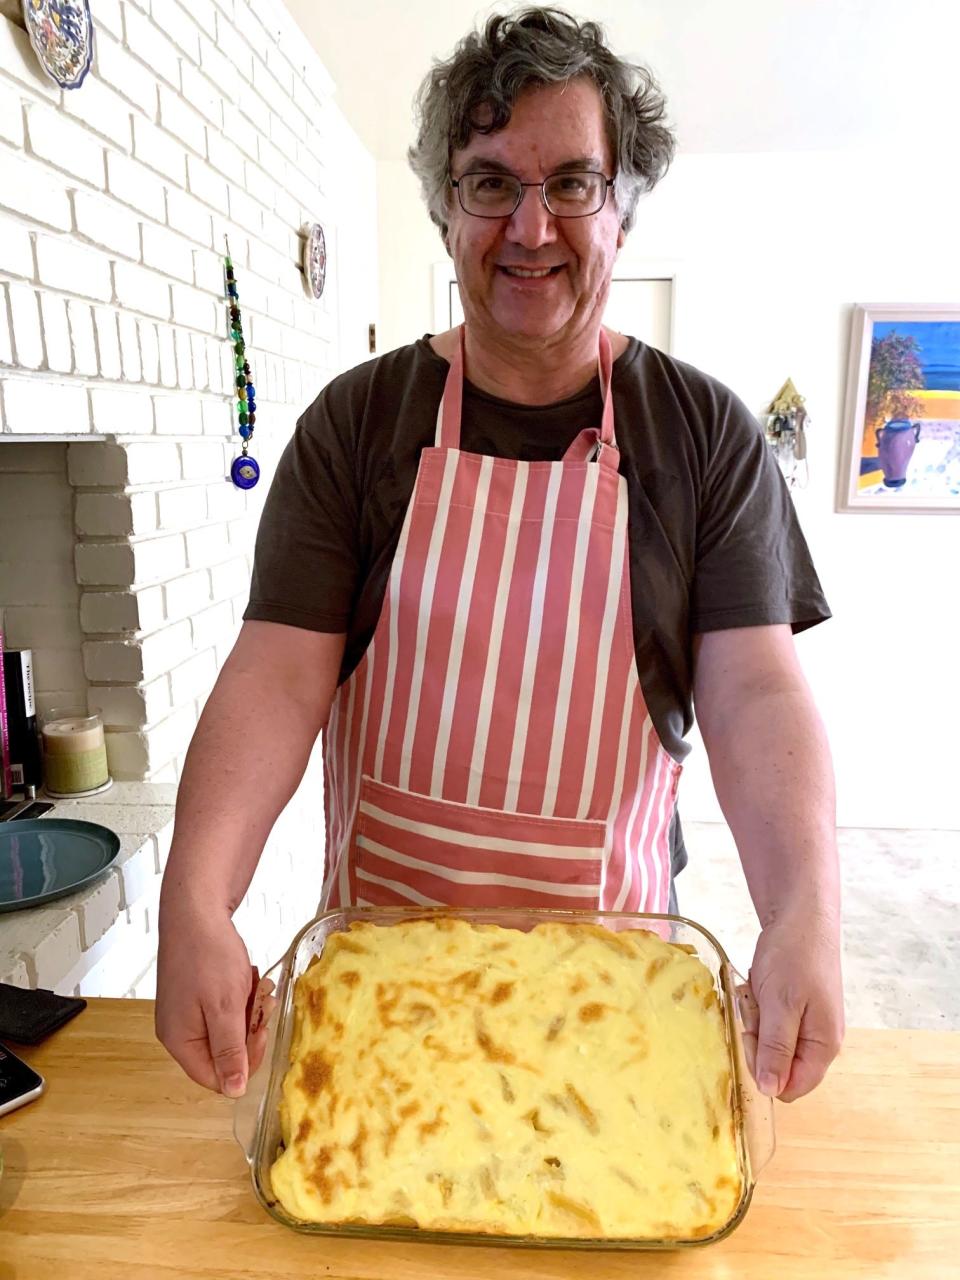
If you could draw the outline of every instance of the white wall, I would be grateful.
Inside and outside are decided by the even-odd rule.
[[[379,293],[378,352],[386,352],[434,331],[432,263],[449,260],[437,229],[430,220],[420,196],[419,183],[404,161],[377,161]]]
[[[824,714],[835,754],[841,826],[960,828],[960,789],[956,785],[960,691],[954,656],[960,627],[960,592],[957,588],[960,515],[835,514],[834,501],[851,305],[870,301],[956,301],[960,296],[960,256],[955,252],[960,173],[943,150],[899,156],[863,151],[681,155],[663,183],[641,204],[638,222],[621,256],[620,265],[660,258],[679,264],[675,355],[722,379],[758,414],[790,375],[810,410],[810,485],[795,501],[835,618],[798,639],[799,652]],[[382,351],[432,330],[431,266],[445,254],[420,202],[416,184],[399,163],[379,162]],[[680,802],[687,819],[709,820],[720,816],[701,749],[689,760]]]

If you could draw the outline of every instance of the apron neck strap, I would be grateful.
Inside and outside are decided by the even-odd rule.
[[[613,398],[612,393],[612,351],[610,342],[602,325],[599,334],[599,371],[603,401],[603,412],[599,439],[602,444],[615,447]]]
[[[438,412],[435,437],[436,448],[458,449],[460,444],[465,355],[465,327],[462,323],[458,329],[458,340],[456,350],[448,371],[444,390]],[[599,334],[599,374],[603,399],[603,412],[600,430],[597,436],[599,443],[616,448],[612,388],[612,349],[605,331],[601,326]]]
[[[460,443],[464,372],[465,327],[462,323],[458,329],[458,340],[455,354],[448,371],[440,406],[438,412],[435,443],[437,447],[449,449],[459,449]]]

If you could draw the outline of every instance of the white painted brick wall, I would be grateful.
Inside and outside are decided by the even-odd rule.
[[[3,195],[2,202],[5,209],[30,219],[35,223],[65,230],[70,228],[70,207],[66,184],[61,175],[52,170],[45,170],[39,167],[37,162],[25,160],[4,151],[0,157],[0,179]]]
[[[177,368],[174,335],[173,330],[167,326],[157,326],[157,331],[159,362],[160,382],[162,386],[170,388],[177,387]]]
[[[110,259],[97,250],[81,246],[64,238],[38,234],[36,244],[38,275],[40,282],[51,287],[64,289],[73,294],[99,301],[109,301],[112,296]]]
[[[43,362],[43,339],[36,291],[27,285],[11,282],[8,287],[13,339],[16,363],[23,369],[39,369]]]
[[[59,111],[46,105],[32,104],[26,107],[26,129],[29,150],[38,158],[96,187],[102,187],[104,178],[104,151],[101,142],[86,129],[72,122]]]
[[[167,277],[137,265],[117,260],[114,266],[114,283],[116,298],[120,305],[134,311],[139,311],[163,320],[169,320],[171,312],[170,301],[170,283]]]
[[[160,527],[166,531],[196,527],[206,519],[207,511],[207,491],[204,485],[187,486],[160,490],[157,494],[158,515]]]
[[[160,358],[157,325],[149,320],[141,319],[137,322],[139,337],[142,375],[144,382],[154,385],[158,383],[160,375]]]
[[[33,279],[34,265],[31,237],[26,227],[10,218],[0,216],[0,273]]]
[[[184,705],[193,699],[205,697],[215,681],[218,669],[215,653],[212,648],[197,654],[175,668],[170,673],[171,698],[175,705]]]
[[[75,527],[78,535],[121,537],[149,533],[157,529],[157,507],[156,496],[153,491],[139,492],[77,493],[75,505]]]
[[[173,181],[176,186],[184,187],[186,179],[186,159],[183,147],[179,140],[137,114],[133,120],[134,156],[150,168]]]
[[[182,477],[187,480],[221,480],[228,470],[224,446],[218,442],[204,440],[185,443],[180,446]]]
[[[117,312],[104,307],[94,307],[93,312],[101,377],[108,379],[120,379],[122,375],[121,355],[118,332]]]
[[[204,568],[221,564],[231,554],[231,547],[228,527],[221,523],[216,523],[203,526],[186,532],[185,536],[187,563],[191,569]]]
[[[149,433],[153,431],[153,401],[148,392],[112,386],[92,386],[90,390],[91,410],[98,432],[121,435]],[[136,327],[127,336],[125,344],[121,337],[121,350],[136,351]]]
[[[157,79],[147,69],[116,42],[99,32],[96,41],[95,74],[107,84],[113,87],[130,102],[152,119],[156,111],[157,93]],[[130,5],[124,5],[126,13],[130,13]]]
[[[193,281],[193,249],[191,241],[163,227],[145,223],[143,227],[143,260],[145,264],[165,274],[190,283]]]
[[[90,428],[88,395],[84,386],[77,383],[62,383],[22,377],[4,378],[4,407],[7,432],[29,434],[85,434]]]
[[[46,355],[46,366],[50,371],[60,373],[69,373],[73,371],[73,355],[72,342],[67,317],[66,300],[58,295],[44,291],[39,296],[43,336]]]
[[[192,612],[191,619],[193,646],[198,651],[213,646],[227,638],[231,638],[235,630],[233,611],[229,601],[222,601],[212,607]]]
[[[84,633],[100,633],[150,631],[162,626],[166,618],[164,607],[163,589],[159,585],[136,591],[107,591],[101,592],[83,591],[80,598],[80,623]]]
[[[169,621],[202,616],[210,602],[211,590],[209,573],[205,570],[197,570],[166,582],[163,587],[165,616]],[[206,644],[199,643],[196,627],[193,634],[194,646],[197,649],[207,647],[220,637],[229,627],[222,626],[215,634],[209,636]]]
[[[152,71],[176,88],[179,80],[179,58],[176,50],[162,32],[144,15],[140,14],[128,3],[125,7],[125,34],[127,47]],[[167,26],[167,10],[176,6],[166,5],[163,14],[163,28]]]
[[[6,283],[0,281],[0,364],[12,365],[14,361],[13,338],[7,308],[7,301],[8,295]]]
[[[170,713],[171,705],[168,675],[164,674],[146,683],[131,685],[91,685],[89,696],[90,705],[97,707],[102,713],[105,725],[111,729],[141,727],[159,720]]]
[[[201,202],[182,190],[171,188],[167,188],[167,220],[170,226],[195,244],[205,246],[212,244],[211,213]],[[222,291],[222,274],[217,283],[217,289]],[[217,261],[218,269],[223,273],[219,257]]]
[[[128,205],[155,219],[162,219],[164,215],[164,183],[143,165],[130,159],[126,155],[110,152],[106,156],[107,186],[109,194],[124,205]]]
[[[120,311],[117,316],[118,329],[121,358],[121,373],[125,382],[140,383],[142,375],[142,364],[140,350],[138,325],[136,317],[130,311]],[[98,431],[102,433],[108,430],[104,422],[97,414],[96,406],[91,405]],[[128,428],[132,432],[137,430],[150,431],[150,426],[142,425]]]
[[[69,299],[67,303],[68,322],[70,331],[70,338],[76,373],[83,375],[95,376],[99,370],[96,340],[92,308],[88,304],[77,299]]]
[[[131,145],[130,113],[121,97],[101,81],[92,77],[83,84],[83,93],[69,92],[63,94],[63,106],[66,112],[85,124],[92,132],[100,134],[106,141],[111,141],[123,150],[129,150]],[[97,23],[101,19],[97,13]]]
[[[95,61],[83,88],[66,96],[44,79],[21,29],[0,14],[0,471],[11,449],[30,461],[36,437],[90,439],[58,448],[61,496],[56,537],[42,504],[23,510],[13,547],[37,546],[39,559],[26,565],[0,557],[0,602],[13,601],[19,629],[38,627],[67,601],[77,623],[58,627],[73,649],[42,648],[44,667],[53,681],[100,701],[111,718],[111,762],[119,776],[178,776],[196,714],[235,636],[248,587],[251,546],[269,475],[306,402],[340,366],[363,359],[363,325],[347,341],[338,328],[340,289],[334,271],[322,304],[307,301],[299,266],[301,223],[321,217],[334,247],[338,221],[367,222],[370,239],[355,264],[330,255],[351,278],[350,298],[365,289],[373,319],[375,209],[358,210],[348,174],[372,163],[345,128],[337,147],[303,148],[331,107],[333,84],[278,0],[97,1]],[[229,235],[258,397],[257,453],[266,477],[261,490],[243,495],[226,478],[238,448],[222,258]],[[341,205],[325,200],[318,188],[317,150],[335,176],[344,164]],[[40,654],[44,634],[25,636]],[[64,555],[66,529],[76,544]]]
[[[19,95],[0,84],[0,137],[18,147],[23,147],[24,136],[22,104]]]

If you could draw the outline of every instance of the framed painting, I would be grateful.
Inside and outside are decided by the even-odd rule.
[[[935,512],[960,512],[960,305],[858,304],[853,313],[837,503],[838,511]]]

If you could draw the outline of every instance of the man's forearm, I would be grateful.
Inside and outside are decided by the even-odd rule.
[[[298,786],[327,713],[339,657],[335,644],[326,663],[306,662],[310,680],[282,679],[270,674],[248,643],[246,652],[240,645],[225,665],[207,703],[188,752],[178,792],[174,838],[161,893],[161,916],[172,905],[195,905],[232,915],[246,892],[274,822]],[[253,641],[263,643],[255,631]]]
[[[790,1102],[816,1087],[841,1046],[844,1019],[840,949],[840,885],[836,844],[833,770],[825,732],[797,659],[790,630],[785,624],[711,632],[695,638],[695,705],[721,807],[733,832],[762,929],[749,972],[749,984],[758,1005],[755,1076],[763,1092]]]
[[[189,899],[232,914],[246,893],[272,826],[302,778],[318,727],[306,721],[303,705],[276,694],[268,707],[263,705],[262,690],[246,689],[251,673],[242,672],[231,677],[225,672],[225,688],[211,694],[188,753],[178,793],[174,838],[163,882],[163,898]]]
[[[246,892],[272,826],[302,778],[317,731],[317,724],[306,721],[303,705],[277,694],[266,707],[261,692],[252,687],[251,673],[224,674],[224,687],[211,695],[190,746],[178,792],[174,837],[163,885],[163,896],[187,897],[232,914]]]
[[[805,684],[785,683],[783,687],[763,690],[701,727],[718,799],[735,838],[756,910],[764,927],[788,910],[839,916],[840,889],[835,830],[835,790],[831,758],[824,728]]]

